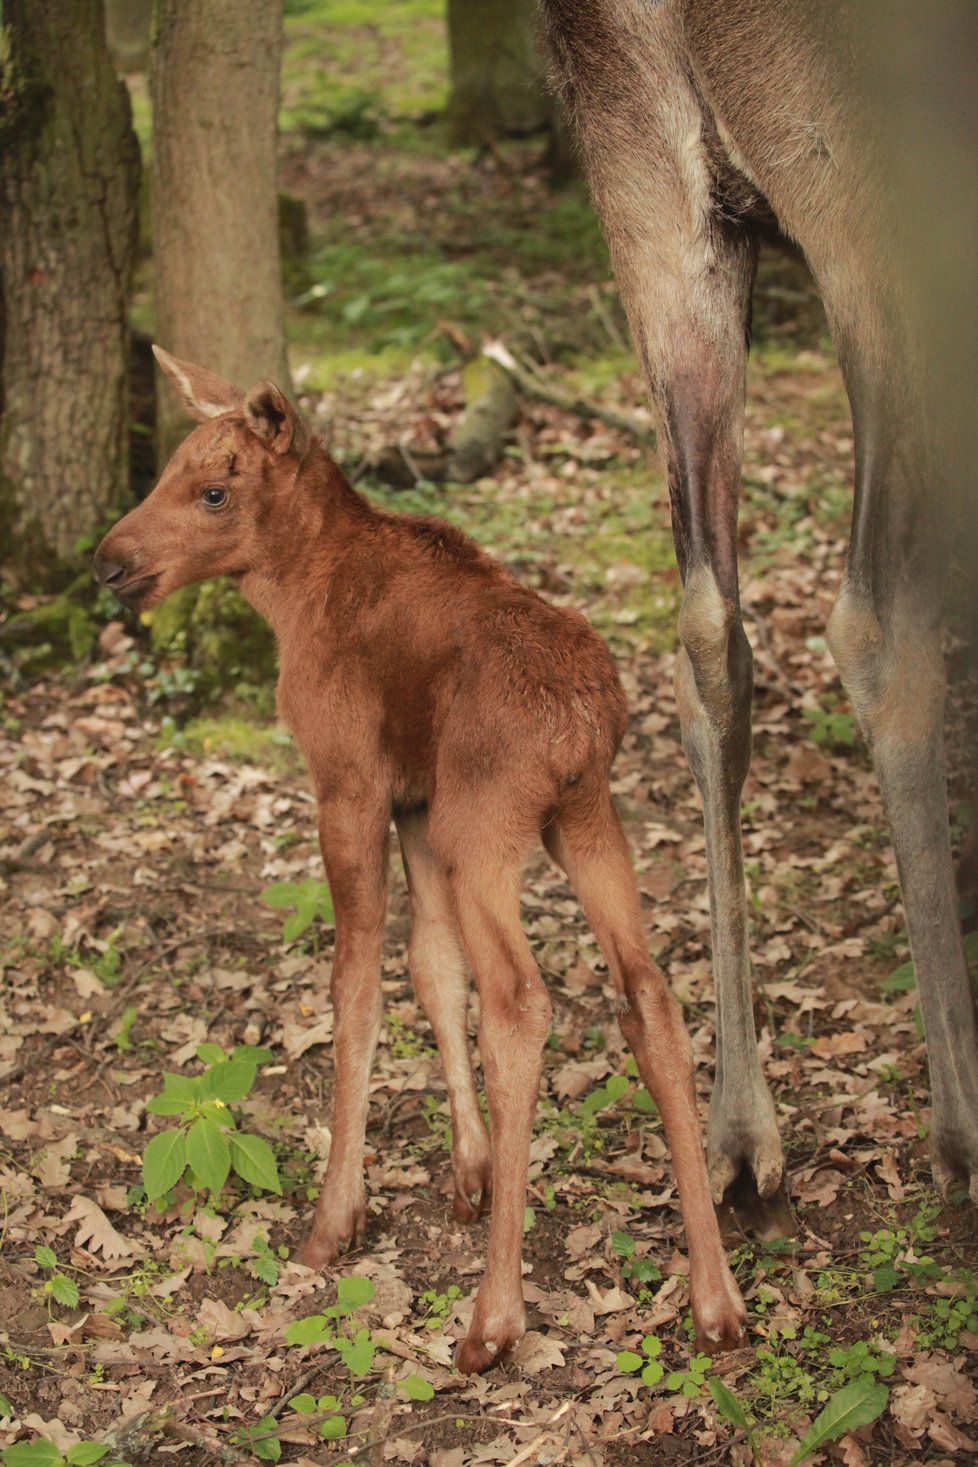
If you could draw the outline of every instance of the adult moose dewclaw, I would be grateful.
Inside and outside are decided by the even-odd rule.
[[[737,517],[751,295],[761,231],[775,223],[802,247],[822,293],[853,412],[856,480],[852,535],[841,591],[829,620],[826,639],[872,750],[894,844],[928,1047],[933,1103],[931,1142],[935,1179],[943,1192],[960,1181],[978,1205],[978,1030],[959,926],[948,827],[943,735],[942,593],[949,548],[947,425],[933,353],[934,320],[923,329],[904,208],[892,181],[902,176],[865,84],[880,25],[906,26],[909,9],[926,14],[916,33],[947,36],[946,7],[873,6],[857,0],[541,0],[558,79],[578,140],[657,417],[684,593],[676,683],[684,745],[703,796],[717,996],[718,1064],[708,1127],[709,1178],[718,1204],[725,1195],[757,1230],[770,1235],[791,1227],[782,1192],[784,1164],[774,1108],[761,1071],[755,1037],[739,804],[751,753],[752,654],[743,627],[738,590]],[[974,180],[959,163],[959,186],[973,200]],[[962,135],[962,159],[974,142]]]
[[[362,1163],[370,1070],[382,1017],[380,971],[391,819],[401,841],[411,900],[410,970],[442,1055],[451,1106],[456,1219],[472,1220],[492,1202],[485,1273],[457,1363],[463,1371],[482,1371],[506,1356],[525,1331],[521,1261],[528,1155],[551,1006],[520,923],[521,870],[531,844],[541,838],[573,883],[606,956],[619,998],[619,1022],[662,1117],[673,1160],[689,1246],[691,1305],[700,1349],[736,1347],[744,1331],[745,1309],[725,1259],[710,1194],[694,1096],[691,1051],[678,1005],[647,952],[633,867],[609,791],[609,771],[627,720],[624,696],[607,648],[582,616],[541,601],[451,525],[436,519],[377,512],[351,486],[278,389],[265,381],[244,396],[220,377],[154,350],[199,425],[177,449],[152,494],[107,534],[94,559],[98,578],[132,609],[150,608],[181,585],[229,574],[276,631],[280,661],[278,707],[308,761],[317,797],[320,841],[335,908],[336,935],[331,987],[335,1019],[334,1134],[326,1175],[301,1261],[322,1268],[364,1233],[366,1214]],[[467,957],[482,1003],[479,1039],[489,1103],[491,1142],[481,1118],[467,1043]]]

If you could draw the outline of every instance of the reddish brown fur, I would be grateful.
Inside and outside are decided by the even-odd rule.
[[[357,494],[275,387],[263,383],[245,399],[210,374],[157,353],[201,424],[176,452],[151,496],[110,531],[95,558],[99,576],[132,607],[147,608],[181,585],[228,573],[275,628],[280,653],[279,708],[309,762],[318,801],[320,836],[337,918],[333,977],[336,1073],[333,1147],[312,1230],[300,1257],[314,1268],[329,1264],[364,1231],[363,1145],[370,1066],[380,1024],[380,963],[391,817],[401,839],[412,902],[411,972],[442,1052],[452,1107],[457,1218],[475,1218],[494,1194],[486,1273],[458,1360],[461,1370],[482,1370],[506,1355],[524,1331],[520,1262],[528,1152],[551,1006],[520,924],[519,888],[526,851],[542,835],[582,897],[622,996],[622,1027],[662,1113],[673,1153],[690,1246],[692,1302],[700,1345],[711,1350],[738,1343],[746,1315],[726,1264],[709,1195],[694,1097],[690,1051],[679,1009],[646,951],[634,875],[608,790],[609,771],[627,719],[624,696],[608,650],[581,615],[544,603],[456,529],[440,520],[378,512]],[[492,1127],[491,1149],[479,1111],[467,1046],[465,956],[475,973],[481,997],[480,1039]]]

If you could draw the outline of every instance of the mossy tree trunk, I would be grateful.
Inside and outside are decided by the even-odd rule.
[[[268,377],[288,391],[290,385],[285,345],[277,214],[276,149],[282,34],[282,0],[159,0],[151,70],[154,119],[153,199],[157,340],[177,357],[204,365],[245,389]],[[160,458],[163,462],[187,425],[170,389],[158,378],[158,427]]]
[[[128,485],[127,322],[131,265],[135,246],[139,156],[126,89],[117,78],[106,48],[103,0],[2,0],[0,40],[0,495],[0,550],[8,575],[37,589],[58,584],[77,572],[76,540],[97,530],[112,507],[122,502]]]
[[[546,68],[537,38],[536,0],[448,0],[448,25],[450,46],[452,91],[448,108],[453,140],[460,144],[482,145],[502,136],[528,134],[550,125],[554,117],[556,101],[546,84]]]

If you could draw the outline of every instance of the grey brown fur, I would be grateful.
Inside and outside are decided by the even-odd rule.
[[[556,72],[579,144],[659,423],[684,593],[676,684],[685,746],[704,799],[718,1011],[717,1073],[707,1139],[714,1198],[752,1199],[755,1226],[782,1229],[783,1156],[773,1105],[757,1058],[738,805],[750,758],[751,654],[739,612],[736,545],[746,354],[758,231],[769,216],[803,248],[823,296],[852,408],[856,447],[856,484],[852,536],[843,587],[828,624],[828,642],[872,750],[892,831],[929,1047],[933,1100],[932,1147],[935,1176],[942,1189],[960,1179],[978,1204],[978,1036],[956,909],[946,805],[940,624],[948,535],[926,342],[904,270],[906,223],[889,188],[886,130],[864,101],[865,5],[776,0],[542,0]]]

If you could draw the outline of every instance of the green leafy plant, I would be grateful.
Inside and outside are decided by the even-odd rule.
[[[832,1396],[812,1424],[790,1461],[789,1467],[796,1467],[809,1455],[826,1443],[836,1440],[844,1434],[876,1420],[885,1409],[889,1398],[889,1389],[871,1376],[864,1375],[845,1386]]]
[[[710,1393],[721,1416],[732,1424],[745,1432],[752,1453],[756,1454],[756,1436],[752,1419],[735,1393],[722,1380],[715,1376],[710,1376],[707,1383]]]
[[[420,1297],[420,1304],[428,1307],[424,1322],[425,1328],[429,1330],[439,1330],[443,1328],[456,1302],[461,1296],[461,1289],[456,1285],[452,1284],[443,1292],[433,1289],[426,1290]]]
[[[622,1267],[622,1277],[633,1281],[641,1286],[647,1283],[660,1281],[662,1277],[661,1269],[650,1259],[635,1256],[636,1243],[631,1235],[622,1231],[614,1231],[611,1237],[612,1247],[616,1254],[624,1260]]]
[[[335,920],[329,885],[322,881],[310,880],[302,883],[294,882],[274,883],[264,888],[260,898],[265,904],[277,909],[296,909],[284,921],[282,934],[283,942],[290,944],[306,933],[318,917],[327,924],[332,924]]]
[[[376,1346],[368,1329],[362,1327],[353,1332],[347,1332],[352,1314],[371,1301],[375,1293],[375,1287],[371,1281],[358,1274],[339,1278],[337,1303],[319,1313],[305,1317],[289,1326],[284,1337],[289,1345],[327,1344],[336,1350],[352,1375],[358,1377],[365,1376],[372,1369]]]
[[[194,1190],[208,1189],[216,1199],[232,1171],[249,1185],[281,1195],[277,1164],[271,1147],[264,1139],[240,1131],[229,1104],[245,1098],[251,1091],[259,1064],[273,1057],[268,1049],[246,1045],[238,1046],[228,1055],[216,1043],[197,1046],[197,1056],[207,1067],[203,1075],[193,1078],[165,1071],[163,1092],[148,1103],[147,1109],[157,1115],[178,1117],[178,1126],[152,1136],[143,1158],[143,1176],[148,1200],[154,1203],[167,1194],[185,1174]]]
[[[77,1443],[64,1453],[52,1442],[45,1438],[38,1438],[30,1443],[15,1443],[5,1449],[1,1460],[5,1467],[87,1467],[91,1464],[102,1462],[105,1467],[132,1467],[111,1454],[109,1445],[88,1440]]]
[[[47,1271],[50,1275],[43,1284],[43,1293],[56,1303],[66,1308],[73,1309],[78,1307],[80,1300],[80,1292],[76,1282],[60,1272],[57,1258],[53,1250],[43,1245],[37,1245],[35,1249],[35,1260],[41,1269]]]
[[[664,1377],[664,1368],[659,1359],[662,1348],[661,1342],[656,1335],[647,1335],[641,1342],[641,1353],[628,1350],[620,1351],[616,1357],[617,1367],[625,1374],[633,1374],[640,1371],[643,1383],[650,1387],[655,1385]]]
[[[280,1261],[284,1261],[288,1256],[288,1249],[283,1245],[273,1251],[266,1237],[259,1232],[253,1239],[252,1246],[255,1257],[250,1266],[253,1273],[260,1281],[270,1286],[277,1284],[280,1272]]]
[[[281,1458],[282,1447],[278,1432],[277,1418],[267,1415],[253,1426],[243,1426],[234,1431],[232,1439],[235,1444],[251,1451],[259,1460],[276,1462]]]
[[[317,1398],[309,1393],[302,1393],[292,1398],[289,1404],[291,1409],[301,1415],[317,1415],[320,1419],[318,1425],[319,1435],[325,1440],[341,1440],[347,1435],[347,1420],[341,1409],[341,1403],[336,1396],[327,1393]]]
[[[697,1353],[691,1357],[687,1370],[671,1372],[666,1378],[665,1383],[667,1389],[687,1397],[701,1396],[706,1388],[707,1374],[711,1366],[711,1359],[707,1354]]]

